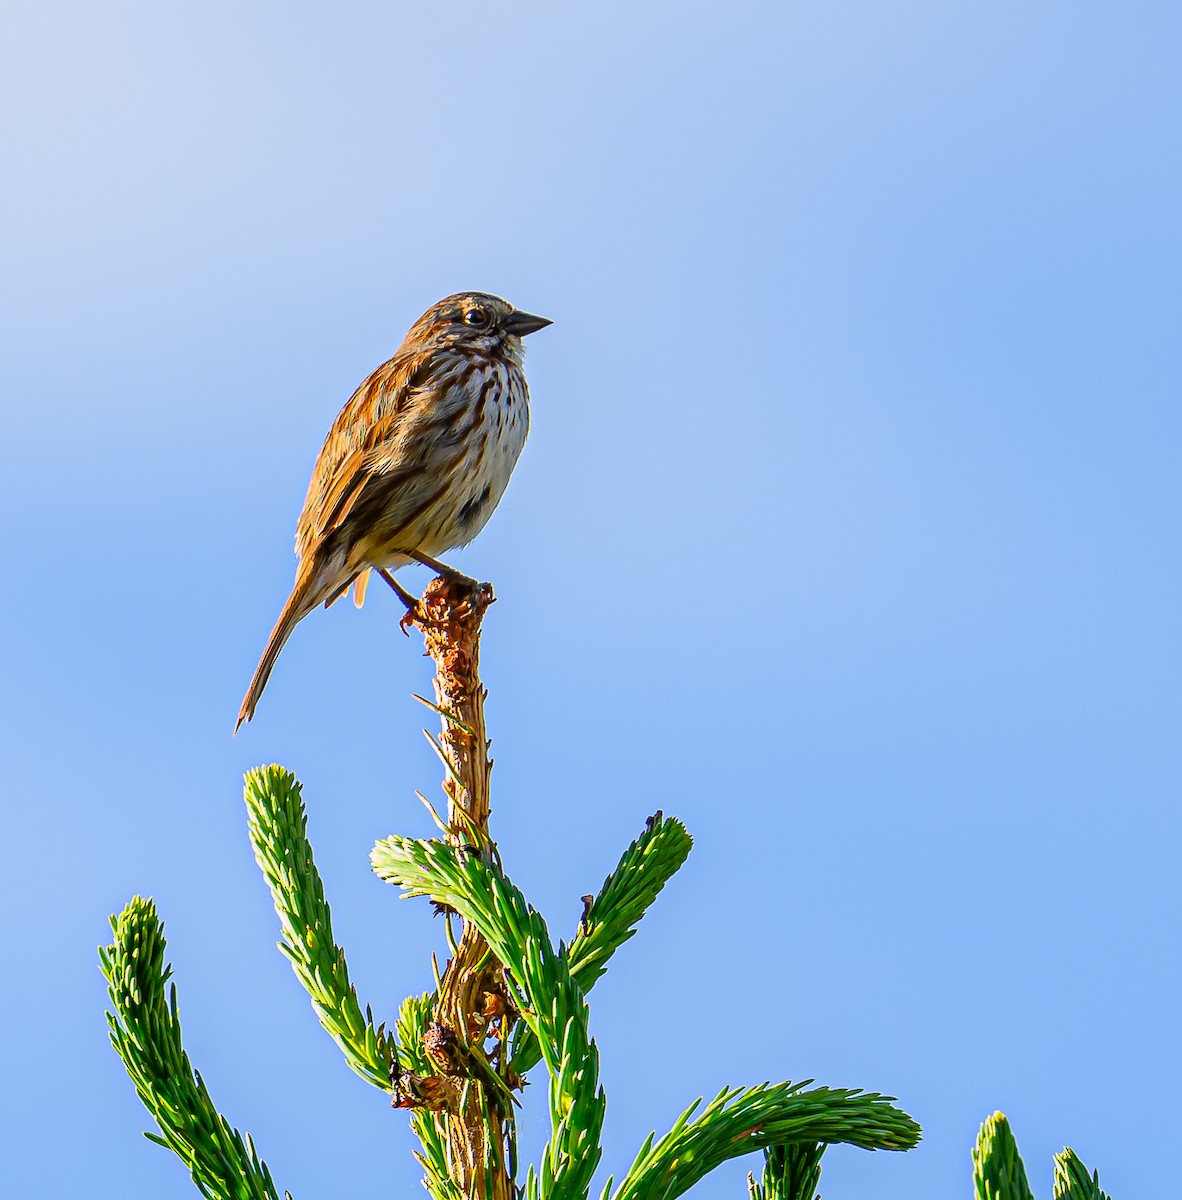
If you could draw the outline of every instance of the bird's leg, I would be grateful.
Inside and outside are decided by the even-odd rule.
[[[418,600],[394,578],[392,574],[385,568],[376,568],[379,574],[395,593],[408,610],[414,610],[418,604]]]
[[[388,584],[405,607],[407,611],[400,620],[400,626],[405,634],[409,636],[409,626],[415,622],[420,616],[419,600],[400,584],[386,568],[376,568],[382,579]]]
[[[477,581],[470,577],[425,553],[415,550],[402,551],[413,560],[435,571],[440,575],[466,586],[474,588],[478,586]]]

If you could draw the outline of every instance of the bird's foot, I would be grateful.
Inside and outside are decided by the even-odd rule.
[[[426,556],[415,556],[440,573],[429,582],[422,598],[416,598],[396,581],[391,573],[383,568],[377,568],[379,574],[401,600],[406,609],[399,622],[401,630],[408,636],[411,626],[426,631],[429,626],[437,628],[447,625],[456,615],[482,611],[495,599],[490,584],[479,582]]]
[[[449,626],[458,619],[465,620],[478,613],[482,613],[495,599],[491,585],[471,580],[463,576],[439,576],[429,582],[419,603],[419,611],[422,615],[419,625],[424,628],[424,623],[438,629]]]

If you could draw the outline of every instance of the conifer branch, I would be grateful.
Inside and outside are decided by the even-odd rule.
[[[585,993],[605,973],[607,961],[617,948],[634,935],[638,923],[668,881],[684,863],[692,846],[692,839],[682,822],[675,818],[667,818],[659,811],[647,820],[645,831],[631,843],[591,904],[566,954],[572,975]]]
[[[586,1005],[565,961],[554,949],[543,918],[526,901],[518,889],[493,865],[445,843],[392,836],[377,842],[370,857],[376,875],[401,887],[405,896],[422,895],[453,908],[474,925],[499,961],[508,969],[507,985],[518,1001],[519,1015],[537,1039],[550,1077],[549,1098],[552,1134],[536,1172],[530,1168],[524,1195],[539,1200],[583,1200],[598,1162],[605,1097],[598,1085],[598,1051],[588,1035]]]
[[[974,1168],[974,1184],[976,1200],[1033,1200],[1026,1174],[1011,1128],[1004,1114],[996,1112],[981,1125],[976,1145],[972,1153]]]
[[[244,796],[247,808],[249,833],[257,862],[271,891],[284,938],[278,944],[310,998],[321,1024],[341,1049],[349,1066],[366,1081],[383,1090],[389,1090],[391,1071],[397,1061],[397,1045],[384,1025],[375,1027],[369,1009],[363,1016],[354,987],[350,983],[344,951],[334,943],[330,911],[306,832],[307,818],[300,785],[292,773],[274,765],[251,770],[245,777]]]
[[[617,948],[634,935],[638,923],[664,886],[684,862],[692,846],[692,839],[681,822],[674,818],[665,818],[659,810],[646,824],[644,832],[631,843],[589,906],[569,947],[559,947],[577,986],[586,994],[606,970],[608,961]],[[523,1024],[518,1029],[512,1060],[513,1069],[524,1075],[540,1058],[539,1047],[529,1027]]]
[[[1053,1194],[1054,1200],[1110,1200],[1109,1196],[1099,1187],[1098,1170],[1089,1175],[1086,1168],[1072,1149],[1066,1148],[1054,1157],[1054,1175]]]
[[[257,1153],[250,1137],[232,1128],[214,1106],[201,1075],[194,1071],[182,1045],[175,985],[164,991],[172,969],[164,965],[166,944],[153,901],[136,896],[111,923],[115,941],[98,951],[114,1012],[107,1012],[111,1040],[141,1099],[160,1129],[160,1135],[146,1134],[149,1139],[174,1151],[189,1169],[195,1185],[210,1200],[279,1200],[270,1171]]]
[[[726,1160],[771,1146],[789,1142],[847,1143],[866,1149],[906,1150],[919,1143],[920,1127],[906,1114],[889,1103],[890,1098],[857,1090],[818,1088],[804,1090],[810,1081],[798,1083],[763,1084],[745,1089],[725,1089],[694,1119],[700,1100],[685,1111],[668,1134],[655,1143],[651,1134],[611,1200],[673,1200]]]
[[[817,1191],[821,1173],[821,1162],[826,1145],[816,1142],[800,1142],[769,1147],[764,1153],[765,1165],[762,1180],[757,1183],[752,1174],[748,1176],[750,1200],[819,1200]]]

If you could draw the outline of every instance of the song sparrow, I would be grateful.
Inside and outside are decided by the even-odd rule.
[[[394,356],[369,376],[339,413],[318,456],[296,532],[297,571],[294,587],[274,628],[242,704],[235,730],[251,718],[281,649],[297,623],[319,604],[331,605],[356,581],[359,602],[370,567],[377,569],[393,584],[389,572],[413,560],[425,561],[472,540],[484,526],[501,497],[524,444],[529,426],[528,389],[523,370],[523,337],[552,323],[548,319],[519,311],[498,297],[481,293],[459,293],[436,303],[413,325]]]

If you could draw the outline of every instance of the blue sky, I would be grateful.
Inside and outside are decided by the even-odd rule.
[[[967,1195],[977,1124],[998,1107],[1011,1117],[1038,1197],[1050,1198],[1051,1154],[1070,1143],[1117,1199],[1167,1193],[1176,1175],[1179,962],[1180,470],[1180,15],[1167,5],[853,3],[818,4],[370,5],[29,5],[3,16],[0,338],[9,582],[0,592],[8,982],[3,994],[7,1193],[52,1196],[196,1195],[178,1162],[137,1135],[146,1120],[106,1041],[95,949],[113,913],[136,891],[155,895],[166,922],[189,1050],[218,1101],[296,1197],[418,1192],[405,1119],[344,1068],[275,947],[276,923],[246,842],[239,776],[257,762],[281,761],[304,780],[319,863],[360,994],[383,1017],[426,983],[441,928],[368,874],[368,847],[387,832],[430,834],[412,790],[437,788],[438,767],[419,732],[428,665],[399,633],[385,592],[308,618],[289,642],[252,726],[229,738],[240,697],[292,578],[291,538],[314,455],[336,410],[428,304],[454,289],[489,289],[556,322],[529,342],[534,432],[502,506],[457,565],[496,584],[484,658],[496,759],[493,824],[510,872],[561,935],[652,809],[679,814],[697,839],[692,857],[595,991],[591,1013],[609,1099],[603,1171],[621,1172],[647,1132],[722,1084],[805,1078],[890,1092],[925,1126],[925,1142],[907,1156],[831,1150],[821,1185],[827,1200]],[[741,1197],[748,1159],[700,1184],[701,1197]],[[535,1087],[523,1154],[543,1137]]]

